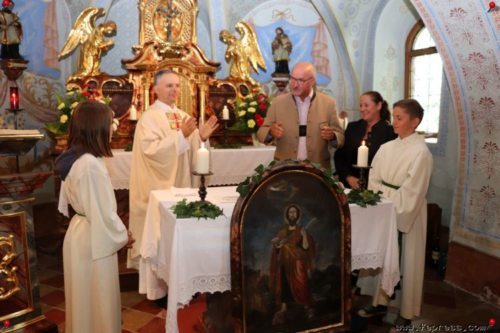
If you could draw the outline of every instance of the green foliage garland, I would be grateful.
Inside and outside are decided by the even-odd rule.
[[[380,191],[376,192],[376,193],[371,190],[366,189],[366,190],[361,191],[357,189],[352,189],[347,195],[349,204],[356,204],[362,207],[367,207],[367,205],[377,205],[377,203],[381,202],[381,196],[382,192]]]
[[[222,215],[223,215],[223,210],[219,207],[207,201],[197,201],[188,203],[186,198],[184,198],[175,205],[170,208],[174,213],[178,219],[185,218],[190,218],[194,217],[199,219],[201,218],[210,219],[214,219]]]

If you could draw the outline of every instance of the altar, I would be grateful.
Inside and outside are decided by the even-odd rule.
[[[156,299],[168,294],[168,302],[166,324],[166,333],[178,332],[177,319],[177,310],[187,305],[197,292],[223,292],[231,289],[230,257],[230,222],[235,202],[239,195],[236,191],[236,187],[215,187],[208,191],[207,200],[220,206],[225,214],[215,220],[195,219],[176,219],[170,208],[177,202],[185,198],[190,201],[198,200],[197,189],[179,188],[151,192],[144,229],[141,251],[142,258],[139,274],[139,292],[146,294],[149,299]],[[400,278],[399,267],[396,216],[393,203],[384,199],[379,205],[365,208],[354,205],[349,205],[352,223],[351,236],[352,270],[364,268],[381,268],[382,287],[387,294],[391,295]]]
[[[275,146],[256,147],[250,146],[243,146],[242,148],[236,149],[222,149],[210,148],[210,169],[213,175],[207,178],[207,186],[235,185],[243,181],[254,173],[254,169],[260,164],[267,165],[274,159]],[[113,158],[106,158],[105,163],[111,178],[112,185],[115,190],[125,189],[129,189],[129,181],[132,152],[121,149],[113,149]]]

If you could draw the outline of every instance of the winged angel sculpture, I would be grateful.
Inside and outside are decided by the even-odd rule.
[[[219,35],[221,41],[227,45],[225,56],[226,61],[230,64],[230,78],[248,81],[253,85],[257,85],[257,83],[250,75],[252,71],[257,72],[259,67],[267,71],[266,65],[258,44],[256,35],[252,27],[246,23],[241,21],[236,23],[235,28],[240,35],[239,40],[227,30],[222,30]]]
[[[109,39],[105,39],[105,36],[113,34],[116,30],[116,24],[112,21],[105,22],[100,24],[96,27],[95,22],[97,18],[105,14],[104,8],[88,7],[79,15],[72,28],[66,41],[64,46],[59,55],[59,59],[66,57],[70,54],[80,45],[80,56],[77,71],[71,76],[70,80],[76,79],[80,79],[87,76],[95,76],[100,74],[100,59],[103,51],[113,45],[113,41]]]

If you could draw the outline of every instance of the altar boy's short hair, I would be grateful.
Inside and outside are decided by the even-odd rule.
[[[409,114],[411,118],[416,118],[420,119],[420,123],[422,121],[424,113],[424,109],[422,107],[419,103],[419,102],[414,99],[403,99],[393,104],[393,110],[397,107],[401,108],[405,110],[405,112]]]

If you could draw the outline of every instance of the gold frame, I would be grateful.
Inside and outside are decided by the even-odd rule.
[[[21,225],[21,232],[24,236],[22,240],[23,247],[24,253],[24,261],[25,259],[27,277],[26,278],[27,282],[26,289],[27,293],[28,303],[26,308],[16,312],[0,317],[0,321],[4,321],[13,318],[21,316],[34,311],[34,303],[33,299],[32,290],[31,271],[29,265],[29,260],[28,253],[29,249],[27,239],[26,214],[23,210],[15,213],[3,214],[2,217],[8,217],[12,218],[19,217]],[[27,202],[27,200],[22,200],[10,202],[12,203]],[[8,203],[6,202],[2,202],[1,205]]]

